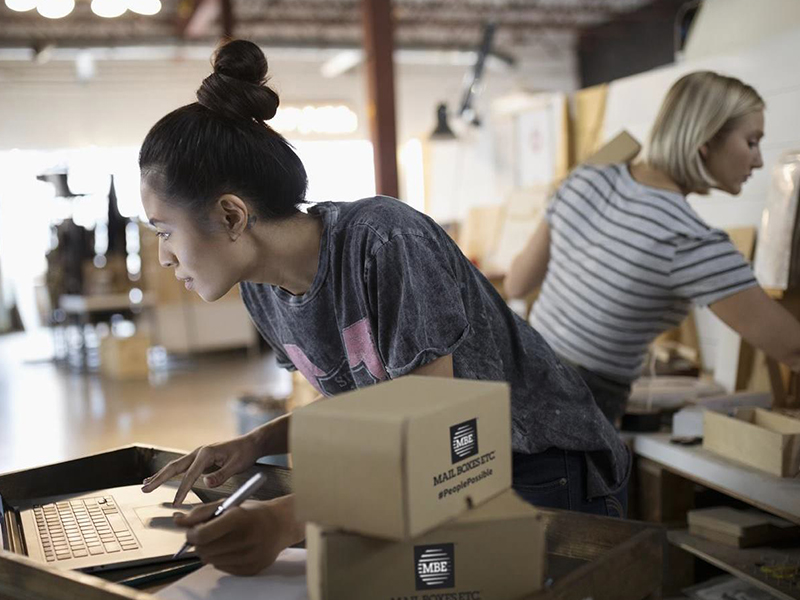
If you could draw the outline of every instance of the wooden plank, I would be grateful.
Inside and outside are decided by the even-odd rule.
[[[146,459],[135,447],[132,446],[74,460],[6,474],[0,476],[0,494],[9,502],[44,496],[83,492],[138,483],[145,477]]]
[[[364,35],[365,63],[368,87],[367,111],[374,151],[376,186],[377,194],[399,197],[398,175],[396,151],[396,130],[393,55],[393,29],[390,0],[362,0]]]
[[[582,89],[575,92],[574,97],[574,104],[575,108],[573,134],[574,164],[581,164],[601,146],[602,138],[601,138],[608,84],[602,84],[596,86]]]
[[[695,495],[695,483],[668,470],[660,464],[637,455],[634,460],[634,469],[629,486],[629,517],[653,523],[659,523],[666,527],[686,527],[687,512],[694,507]],[[666,595],[676,595],[684,588],[693,584],[695,580],[695,557],[674,546],[667,546],[664,563],[669,567],[669,577],[664,583],[662,592]],[[631,513],[631,507],[639,508],[637,513]]]
[[[646,457],[661,464],[671,471],[705,486],[716,490],[795,523],[800,524],[800,479],[781,478],[731,461],[698,447],[687,447],[669,443],[670,434],[647,434],[635,436],[634,449],[637,455]]]
[[[554,587],[527,598],[527,600],[545,599],[559,599],[592,598],[596,600],[610,599],[619,600],[640,600],[658,592],[661,588],[663,577],[663,564],[664,536],[662,531],[653,529],[643,531],[594,560],[576,569],[555,583]]]
[[[743,537],[756,534],[761,534],[770,529],[771,525],[768,519],[758,513],[749,512],[729,507],[721,506],[690,511],[688,515],[688,521],[691,527],[698,526],[702,528],[723,533],[735,537]]]
[[[661,527],[638,522],[567,511],[548,509],[540,509],[546,529],[546,543],[548,554],[589,561],[597,559],[607,552],[644,531],[664,532]]]
[[[153,600],[153,596],[79,572],[43,567],[31,559],[6,552],[0,551],[0,597],[4,600],[62,600],[69,599],[92,600]]]
[[[637,457],[635,461],[635,484],[632,488],[639,511],[637,515],[628,515],[640,520],[652,523],[659,523],[668,526],[677,525],[682,527],[686,525],[687,512],[694,507],[694,490],[695,484],[689,480],[673,473],[658,463],[646,458]]]
[[[800,548],[775,548],[763,547],[747,549],[734,548],[695,536],[685,531],[672,531],[667,534],[671,543],[728,572],[776,595],[786,600],[800,599]]]

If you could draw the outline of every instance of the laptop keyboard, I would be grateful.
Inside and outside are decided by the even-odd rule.
[[[111,496],[106,496],[66,501],[42,505],[34,505],[33,509],[46,561],[51,562],[97,555],[135,550],[140,546]]]

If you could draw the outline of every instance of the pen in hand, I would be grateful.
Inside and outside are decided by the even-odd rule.
[[[255,492],[266,480],[266,476],[262,473],[258,473],[253,476],[222,503],[209,518],[206,523],[223,514],[229,509],[238,506]],[[187,541],[172,558],[178,558],[184,554],[192,545]]]

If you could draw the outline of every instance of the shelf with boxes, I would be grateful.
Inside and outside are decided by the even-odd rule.
[[[655,434],[637,435],[633,443],[639,466],[637,473],[640,479],[640,496],[661,505],[661,511],[643,510],[650,516],[668,515],[670,524],[674,526],[682,522],[680,528],[669,531],[668,536],[671,545],[784,598],[800,598],[800,548],[785,543],[749,548],[740,548],[695,534],[686,529],[686,521],[694,502],[695,484],[711,489],[796,525],[800,524],[800,479],[780,476],[779,473],[796,473],[797,460],[794,441],[800,422],[760,409],[739,409],[736,417],[706,410],[704,417],[704,446],[684,446],[670,443],[670,434]],[[667,471],[676,482],[658,492],[641,490],[649,461]]]

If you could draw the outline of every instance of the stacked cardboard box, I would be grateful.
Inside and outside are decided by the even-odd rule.
[[[406,377],[312,404],[294,413],[290,433],[290,448],[293,459],[293,481],[298,517],[310,523],[307,530],[309,595],[311,599],[388,600],[397,598],[438,599],[518,599],[541,588],[544,572],[544,527],[538,512],[511,492],[510,395],[506,384],[425,377]]]

